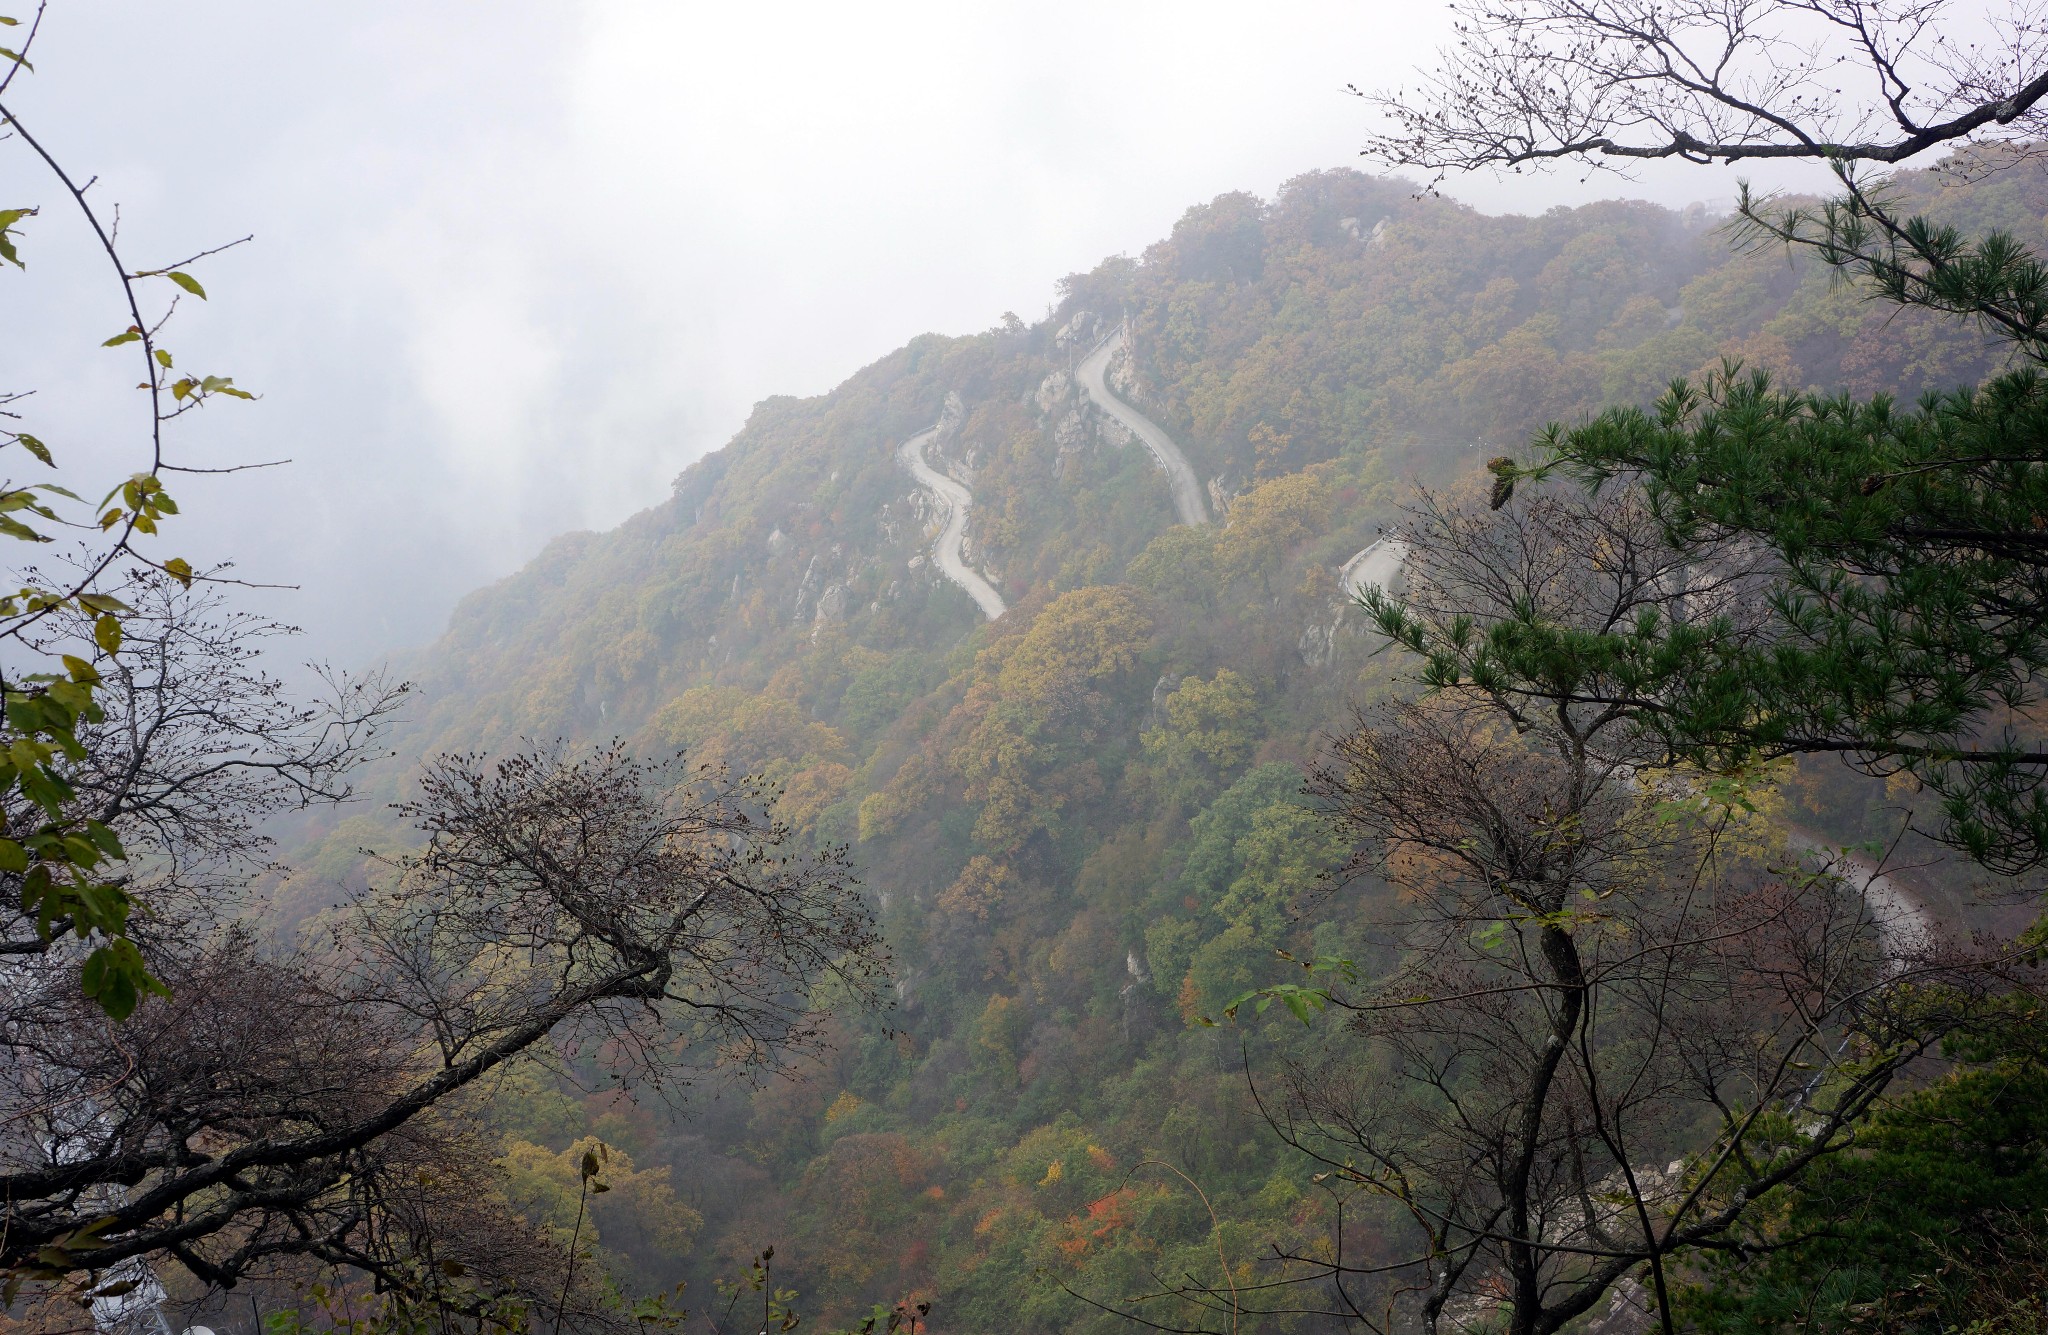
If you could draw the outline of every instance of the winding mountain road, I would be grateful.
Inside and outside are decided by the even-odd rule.
[[[973,495],[965,485],[929,466],[924,456],[924,445],[938,433],[936,425],[908,439],[899,449],[899,460],[918,482],[937,499],[946,517],[930,552],[942,573],[973,598],[986,618],[993,621],[1007,610],[1005,601],[980,573],[967,566],[962,554],[965,526]]]
[[[1865,860],[1842,852],[1815,834],[1798,827],[1786,827],[1787,846],[1794,851],[1821,857],[1838,877],[1863,898],[1874,929],[1886,952],[1898,966],[1935,936],[1935,922],[1926,907],[1891,875],[1881,872]],[[1386,589],[1398,574],[1408,552],[1408,543],[1392,535],[1380,538],[1354,555],[1340,569],[1340,587],[1347,598],[1358,600],[1369,586]]]
[[[1340,569],[1340,586],[1344,594],[1351,599],[1361,598],[1368,587],[1386,589],[1398,574],[1407,552],[1407,544],[1397,537],[1389,536],[1380,538],[1350,558]]]
[[[1181,524],[1203,525],[1209,522],[1202,487],[1186,457],[1162,429],[1117,397],[1106,385],[1107,365],[1127,339],[1127,332],[1120,328],[1115,335],[1105,340],[1080,363],[1075,375],[1084,392],[1097,406],[1128,428],[1137,436],[1169,478],[1172,497]]]
[[[1880,872],[1865,859],[1846,853],[1815,834],[1795,826],[1787,828],[1787,845],[1794,850],[1819,856],[1842,881],[1860,892],[1870,916],[1872,926],[1896,968],[1926,946],[1936,935],[1934,919],[1927,909],[1891,875]]]

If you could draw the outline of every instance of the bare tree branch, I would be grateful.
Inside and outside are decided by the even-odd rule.
[[[1940,147],[2037,139],[2048,126],[2048,30],[2039,0],[2020,0],[1986,16],[1962,12],[1945,0],[1498,0],[1469,0],[1454,6],[1457,38],[1414,90],[1359,93],[1390,122],[1363,152],[1388,164],[1443,174],[1485,168],[1545,167],[1570,158],[1598,170],[1661,158],[1698,162],[1792,159],[1899,163]]]

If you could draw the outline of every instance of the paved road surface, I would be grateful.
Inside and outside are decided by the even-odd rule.
[[[1815,854],[1831,865],[1831,869],[1842,881],[1862,894],[1874,928],[1888,955],[1898,964],[1932,941],[1935,924],[1927,908],[1892,876],[1878,873],[1865,858],[1849,855],[1810,832],[1796,827],[1787,827],[1787,845],[1797,851]]]
[[[1398,538],[1389,536],[1378,539],[1348,560],[1340,569],[1340,587],[1347,598],[1360,598],[1368,587],[1378,587],[1384,590],[1398,573],[1407,551],[1407,544]]]
[[[1878,873],[1865,859],[1842,854],[1813,833],[1796,827],[1787,827],[1787,843],[1793,850],[1817,855],[1831,862],[1834,873],[1863,896],[1875,929],[1888,955],[1898,962],[1913,954],[1933,936],[1934,920],[1921,902],[1892,876]],[[1340,570],[1340,586],[1347,597],[1358,598],[1368,586],[1386,587],[1399,571],[1407,552],[1407,543],[1391,536],[1379,539],[1349,559]]]
[[[987,619],[994,620],[1007,611],[1005,601],[981,574],[967,566],[962,557],[964,530],[972,500],[971,491],[956,480],[931,468],[924,458],[924,445],[938,432],[935,426],[907,440],[900,449],[899,459],[921,485],[938,498],[946,519],[931,552],[942,573],[972,596]]]
[[[1104,377],[1109,362],[1128,336],[1121,330],[1083,360],[1075,374],[1085,393],[1104,411],[1121,422],[1138,437],[1169,477],[1172,497],[1181,524],[1198,525],[1209,522],[1202,487],[1184,455],[1165,432],[1110,391]]]

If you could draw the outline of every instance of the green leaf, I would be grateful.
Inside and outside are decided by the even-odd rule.
[[[32,72],[34,68],[31,62],[17,52],[4,47],[0,47],[0,56],[11,60]]]
[[[0,839],[0,871],[16,874],[25,873],[29,865],[29,860],[26,850],[16,841],[9,839]]]
[[[0,514],[0,533],[24,541],[43,542],[51,540],[47,537],[38,533],[15,520]]]
[[[155,359],[160,366],[166,369],[172,368],[173,362],[172,354],[165,349],[157,348],[153,354]]]
[[[139,329],[132,326],[102,343],[102,347],[113,347],[139,340],[142,336]]]
[[[46,465],[54,467],[54,460],[49,450],[38,438],[27,433],[17,433],[15,439],[27,450]]]
[[[140,999],[134,981],[109,947],[102,947],[89,955],[82,969],[81,981],[84,994],[99,1005],[110,1018],[123,1020],[133,1013]]]
[[[47,867],[38,864],[30,867],[24,876],[21,894],[21,901],[24,911],[39,914],[39,928],[46,930],[50,919],[56,916],[48,902],[53,882]]]
[[[112,616],[102,614],[96,620],[94,626],[94,641],[101,649],[110,655],[117,654],[122,644],[123,634],[119,620]]]
[[[188,274],[178,271],[170,271],[165,276],[189,293],[198,297],[203,300],[208,298],[200,282]]]
[[[118,1021],[130,1017],[144,994],[169,996],[168,988],[148,973],[138,948],[128,938],[119,938],[93,951],[83,966],[81,980],[85,995],[97,1003],[109,1017]]]
[[[182,558],[175,557],[165,561],[162,568],[182,585],[189,587],[193,578],[193,572],[188,562]]]
[[[15,224],[24,218],[34,215],[38,211],[33,208],[0,209],[0,259],[13,264],[18,268],[25,267],[19,256],[10,233]]]
[[[110,859],[123,860],[126,856],[124,849],[115,833],[102,823],[94,820],[86,820],[84,825],[87,835]]]
[[[82,593],[77,596],[77,602],[93,611],[111,615],[132,610],[119,599],[104,594]]]

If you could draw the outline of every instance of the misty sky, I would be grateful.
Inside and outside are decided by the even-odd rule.
[[[355,7],[235,0],[174,6],[130,0],[53,0],[34,64],[8,94],[11,110],[121,211],[132,260],[151,266],[253,231],[257,240],[199,268],[213,300],[182,310],[167,340],[185,368],[233,374],[263,401],[223,405],[179,426],[178,451],[208,465],[289,456],[289,469],[181,486],[191,519],[171,548],[302,589],[267,604],[308,631],[305,651],[351,664],[433,637],[462,593],[516,569],[553,534],[609,525],[662,498],[684,464],[723,443],[764,395],[819,393],[919,332],[963,333],[1045,313],[1058,277],[1158,240],[1187,206],[1233,188],[1266,193],[1297,172],[1353,163],[1368,122],[1343,85],[1397,82],[1441,40],[1446,16],[1431,4],[1266,3],[774,4],[458,2]],[[94,345],[127,322],[46,177],[12,144],[0,156],[1,206],[48,205],[26,230],[27,274],[8,273],[0,344],[13,388],[38,388],[30,428],[101,475],[133,466],[136,369]],[[1450,193],[1496,211],[1634,192],[1677,202],[1732,194],[1732,180],[1682,169],[1635,184],[1575,179],[1453,182]]]

